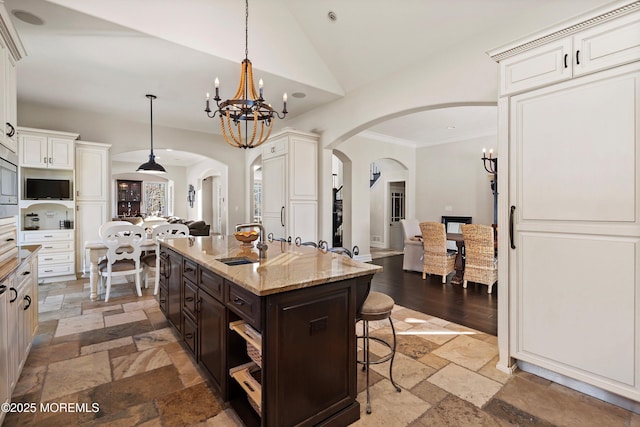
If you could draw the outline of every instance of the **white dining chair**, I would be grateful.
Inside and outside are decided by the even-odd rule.
[[[150,273],[154,273],[154,295],[157,295],[159,288],[159,270],[160,258],[156,255],[159,254],[159,243],[158,238],[185,238],[189,236],[189,229],[187,225],[176,223],[175,224],[169,223],[156,226],[153,230],[151,236],[152,240],[156,243],[156,248],[155,252],[142,257],[142,261],[145,274],[144,273],[145,288],[148,288]]]
[[[131,224],[131,223],[127,221],[115,220],[111,220],[113,221],[108,221],[102,224],[99,229],[99,236],[101,239],[103,235],[108,228],[115,225],[126,225]]]
[[[107,227],[103,230],[101,238],[107,249],[107,255],[98,265],[98,270],[100,277],[100,288],[99,293],[101,293],[103,288],[103,283],[106,279],[106,285],[105,302],[108,302],[110,294],[113,277],[133,275],[138,297],[142,296],[140,283],[143,270],[141,262],[141,243],[146,239],[146,233],[142,227],[129,224],[118,224]]]

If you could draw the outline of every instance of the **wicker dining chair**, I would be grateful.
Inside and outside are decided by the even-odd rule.
[[[497,282],[498,276],[497,260],[495,256],[494,234],[494,230],[490,225],[472,224],[463,224],[461,227],[465,245],[465,258],[466,258],[463,282],[463,287],[466,288],[468,281],[488,285],[488,293],[491,294],[493,285]]]
[[[456,253],[447,251],[446,242],[446,233],[444,224],[437,222],[421,222],[420,227],[423,239],[424,253],[422,274],[422,278],[425,279],[427,274],[434,274],[442,276],[442,283],[446,283],[447,275],[455,270],[455,261]]]

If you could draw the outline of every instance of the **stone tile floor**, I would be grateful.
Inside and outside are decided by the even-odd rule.
[[[32,349],[13,396],[13,402],[49,403],[49,411],[7,415],[3,426],[79,426],[83,425],[144,426],[242,426],[234,413],[206,383],[179,343],[149,290],[145,290],[142,299],[135,296],[131,285],[114,285],[109,303],[88,301],[88,280],[39,285],[40,323]],[[495,369],[497,358],[497,338],[438,318],[397,306],[392,315],[398,335],[398,351],[394,366],[394,378],[403,390],[397,393],[388,380],[388,364],[375,365],[371,372],[372,415],[365,414],[364,374],[359,373],[358,386],[362,417],[353,426],[576,426],[617,426],[640,427],[640,415],[625,410],[524,372],[509,376]],[[388,321],[370,323],[376,336],[390,337]],[[83,411],[73,412],[59,409],[61,403],[81,403]],[[373,354],[381,355],[384,347],[372,345]]]

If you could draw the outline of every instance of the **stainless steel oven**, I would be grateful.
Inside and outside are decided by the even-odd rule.
[[[17,215],[18,211],[17,204],[18,206],[18,156],[0,144],[0,217],[13,215]]]

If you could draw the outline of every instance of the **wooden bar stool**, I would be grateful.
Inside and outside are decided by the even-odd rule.
[[[370,292],[362,306],[360,318],[363,323],[363,335],[356,338],[363,340],[363,359],[356,362],[363,365],[363,370],[366,370],[366,413],[371,414],[371,408],[369,386],[369,371],[370,365],[383,363],[390,360],[389,371],[389,377],[392,384],[399,393],[401,391],[400,387],[394,382],[392,372],[396,348],[396,335],[394,326],[391,317],[391,313],[395,303],[393,299],[387,295],[379,292]],[[378,337],[371,337],[369,334],[369,321],[383,320],[388,319],[391,327],[393,338],[392,344]],[[389,348],[389,353],[375,361],[371,361],[370,354],[370,340],[374,340],[384,345]]]

